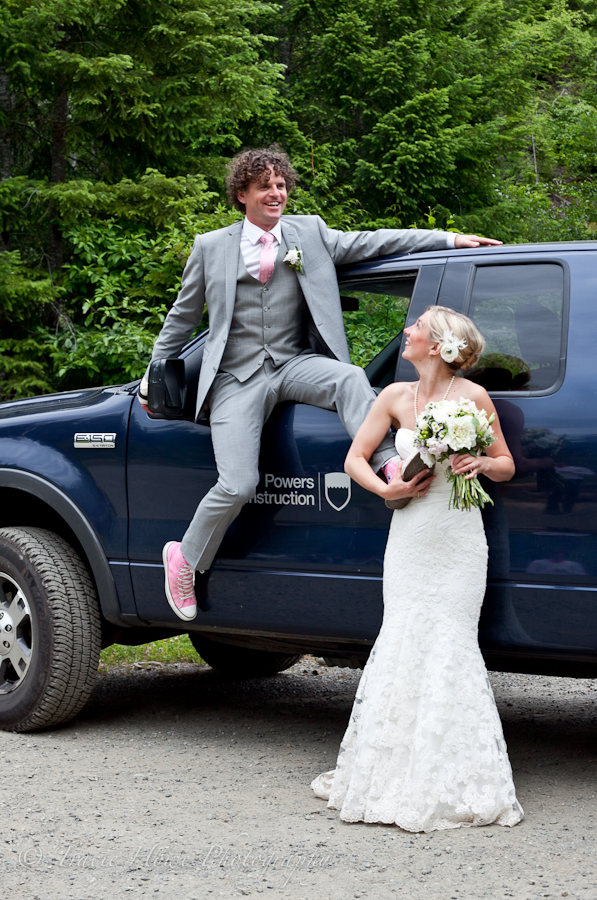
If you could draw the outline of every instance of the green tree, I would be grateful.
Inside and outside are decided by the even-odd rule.
[[[320,164],[327,170],[326,190],[341,191],[363,210],[362,224],[377,226],[418,221],[433,207],[445,221],[449,212],[458,214],[463,225],[467,214],[494,204],[496,183],[522,179],[532,172],[531,137],[546,130],[546,107],[573,79],[594,78],[592,71],[595,43],[586,13],[558,0],[440,0],[432,5],[416,0],[287,0],[279,17],[269,25],[278,38],[275,59],[287,65],[282,95],[287,116],[295,125],[294,131],[275,116],[260,120],[260,135],[275,137],[282,133],[290,142],[305,181],[317,197]]]
[[[73,365],[80,376],[119,379],[137,370],[159,322],[163,304],[175,285],[169,249],[192,239],[187,229],[209,227],[217,206],[202,174],[220,183],[225,157],[239,145],[238,122],[251,117],[274,97],[281,66],[264,58],[265,37],[253,26],[270,8],[257,0],[4,0],[0,13],[0,209],[5,267],[12,275],[0,288],[0,306],[4,311],[0,344],[5,373],[26,339],[33,367],[45,366],[44,386],[67,380]],[[124,352],[119,366],[115,335],[119,329],[129,348],[136,347],[136,368],[131,348]],[[12,380],[4,378],[4,396],[21,392]],[[46,283],[25,302],[27,285],[42,283]],[[168,282],[166,293],[157,300],[159,280]],[[142,310],[137,296],[147,289]],[[118,318],[97,311],[109,307]],[[170,235],[157,236],[160,228],[170,229]],[[52,341],[52,356],[47,357],[47,341]],[[89,333],[92,323],[103,335]],[[12,302],[16,290],[23,302]]]
[[[283,0],[282,5],[246,0],[3,0],[0,12],[0,396],[135,378],[143,370],[151,343],[174,296],[194,234],[227,224],[238,216],[223,203],[224,162],[243,145],[262,146],[277,141],[289,151],[302,178],[287,211],[322,215],[331,226],[345,229],[405,226],[446,227],[453,217],[460,230],[484,232],[510,242],[594,237],[597,232],[597,129],[596,18],[593,0],[400,0]],[[398,324],[377,301],[346,318],[352,352],[362,363]]]

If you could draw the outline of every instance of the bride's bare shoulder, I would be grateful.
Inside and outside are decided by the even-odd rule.
[[[460,378],[456,380],[457,396],[462,396],[467,399],[473,400],[480,409],[480,407],[487,408],[488,403],[493,409],[493,404],[485,388],[471,380],[464,378]]]
[[[395,381],[381,391],[377,398],[379,402],[389,406],[394,406],[402,400],[412,397],[415,387],[416,381]]]
[[[376,399],[376,403],[378,407],[391,417],[392,423],[397,427],[404,410],[405,403],[412,403],[414,389],[415,383],[403,382],[396,382],[389,385],[382,390]]]
[[[391,402],[412,396],[415,388],[416,382],[395,382],[385,387],[380,393],[378,397]]]

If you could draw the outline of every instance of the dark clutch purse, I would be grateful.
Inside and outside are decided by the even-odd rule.
[[[401,474],[402,480],[406,482],[410,481],[418,474],[423,471],[429,471],[429,476],[431,476],[435,468],[435,464],[430,468],[421,458],[419,451],[415,451],[407,460],[403,467]],[[385,505],[391,509],[401,509],[407,506],[411,502],[411,497],[393,500],[386,500]]]

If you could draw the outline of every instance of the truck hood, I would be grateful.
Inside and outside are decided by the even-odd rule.
[[[0,404],[0,419],[9,418],[21,415],[26,415],[48,413],[59,410],[82,408],[97,404],[104,394],[112,394],[119,388],[111,387],[98,387],[86,389],[46,395],[8,402]]]

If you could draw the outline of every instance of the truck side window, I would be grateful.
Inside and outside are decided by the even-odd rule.
[[[554,387],[559,380],[562,349],[564,294],[564,271],[560,265],[553,263],[531,263],[494,266],[479,266],[476,270],[468,314],[486,339],[486,350],[477,365],[463,375],[481,384],[489,391],[544,391]]]
[[[340,282],[341,297],[344,313],[344,325],[353,364],[365,367],[389,344],[402,332],[409,304],[416,281],[416,273],[384,280],[369,280],[362,282]]]

